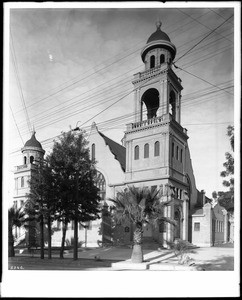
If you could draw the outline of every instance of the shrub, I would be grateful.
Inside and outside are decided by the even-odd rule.
[[[186,241],[179,239],[178,239],[174,241],[176,242],[167,242],[167,243],[178,259],[178,263],[180,264],[184,264],[189,265],[193,264],[193,259],[189,257],[188,253],[193,253],[193,251]]]

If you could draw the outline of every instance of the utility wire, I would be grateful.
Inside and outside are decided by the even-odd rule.
[[[89,99],[94,97],[94,93],[91,97],[85,98],[80,102],[79,100],[74,103],[59,109],[59,110],[52,113],[47,114],[45,113],[44,119],[45,118],[48,118],[48,116],[54,115],[60,112],[65,110],[69,107],[73,109],[75,107],[73,106],[79,105],[83,102],[88,100],[89,105]],[[206,54],[204,57],[204,59],[197,61],[196,60],[196,64],[203,61],[211,58],[219,54],[228,49],[226,49],[224,50],[219,52],[214,54],[214,55],[208,57]],[[65,102],[67,102],[79,96],[75,96]],[[43,113],[43,112],[41,113],[37,113],[39,114],[35,115],[35,122],[36,120],[36,116],[38,115],[42,115]],[[63,105],[61,104],[58,105],[52,108],[51,109],[55,109],[58,106]],[[89,92],[90,92],[90,90],[82,94],[83,95]],[[121,88],[120,84],[118,84],[118,88]],[[39,117],[39,121],[44,118],[40,118]],[[189,67],[193,65],[192,63]],[[106,84],[107,84],[107,82],[103,83]],[[103,85],[103,84],[99,85],[99,86]],[[188,67],[187,64],[186,67]],[[116,77],[117,78],[121,76]],[[126,74],[129,72],[125,73]],[[49,110],[47,111],[50,111],[50,109]],[[75,112],[76,114],[76,109]],[[100,96],[100,93],[99,94]]]
[[[31,104],[31,106],[41,101],[41,100],[32,104]],[[85,80],[85,78],[83,78],[83,80]],[[137,43],[140,44],[141,42]],[[204,16],[205,14],[201,16]],[[137,49],[137,52],[139,49]],[[49,95],[48,97],[51,96]],[[62,104],[59,104],[62,105]],[[95,74],[93,73],[93,74]],[[46,99],[44,98],[44,99]],[[207,14],[207,13],[206,13]],[[169,33],[170,34],[170,33]],[[186,43],[185,43],[186,44]],[[131,49],[131,48],[130,49]],[[108,67],[108,66],[107,66]],[[106,67],[105,67],[106,68]],[[98,72],[98,71],[97,71]],[[81,80],[82,80],[82,79]],[[59,91],[58,91],[59,92]]]
[[[55,92],[54,94],[48,95],[44,98],[30,105],[31,106],[43,100],[47,99],[53,95],[55,95],[55,93],[58,93],[63,90],[71,86],[67,86],[62,89]],[[125,58],[141,49],[140,47],[133,52],[122,58],[121,59]],[[142,41],[140,41],[132,47],[127,50],[129,50],[133,49],[135,46],[140,44],[144,42]],[[101,70],[104,70],[102,69],[99,70],[94,72],[95,73],[90,74],[90,76],[95,74]],[[77,76],[73,79],[66,82],[67,83],[79,77],[81,75]],[[109,60],[111,59],[104,61],[97,66],[102,65],[104,62],[109,61],[111,61]],[[199,17],[200,18],[209,13],[208,11],[207,13],[206,13]],[[79,80],[81,81],[86,79],[86,77],[84,77]],[[177,29],[174,30],[168,33],[170,34],[175,31],[177,31]],[[103,68],[108,68],[109,66],[110,65],[106,66]],[[120,55],[120,54],[117,55],[113,57],[121,56]],[[191,22],[185,23],[188,24],[194,21],[189,21]],[[64,82],[60,87],[65,84]],[[180,30],[180,27],[177,28]],[[116,63],[116,61],[112,62],[115,63]],[[169,25],[167,28],[170,27]],[[95,67],[93,68],[95,68],[98,66]],[[127,52],[126,50],[125,52]],[[56,88],[58,88],[57,86]],[[91,69],[90,70],[91,72]]]
[[[199,20],[192,17],[192,16],[188,14],[181,10],[181,9],[178,8],[176,9],[185,15],[192,19],[196,22],[202,25],[210,30],[212,29],[201,22],[199,21],[197,21]],[[232,42],[232,41],[224,36],[217,32],[217,34],[219,34],[223,38],[231,42]]]
[[[135,113],[130,113],[132,114],[123,115],[116,118],[114,118],[98,123],[99,128],[104,128],[103,131],[109,130],[112,126],[111,127],[108,125],[109,123],[114,124],[114,121],[118,119],[123,120],[127,120],[125,123],[122,122],[120,126],[122,125],[122,128],[128,122],[127,118],[127,117],[130,118],[136,115]],[[182,101],[182,105],[183,107],[186,106],[186,107],[190,106],[190,107],[201,103],[201,101],[201,100],[195,102],[188,99],[184,99],[183,97]],[[54,137],[41,141],[42,145],[47,145],[53,142],[53,139],[58,137],[62,135],[61,134]],[[83,126],[82,129],[87,130],[85,129],[90,129],[90,125],[86,126]],[[10,153],[13,154],[19,152],[19,149],[18,149]],[[209,93],[215,93],[222,92],[217,90],[216,91],[212,91]],[[209,101],[207,100],[211,101],[212,97],[208,97],[206,101]],[[105,126],[108,126],[107,130],[106,128],[105,130]],[[192,93],[189,95],[195,94],[195,93],[196,92]],[[202,95],[198,96],[200,97],[204,96]],[[146,111],[142,112],[145,113]],[[209,96],[209,94],[206,95]],[[191,99],[193,99],[192,96]],[[202,102],[206,102],[204,101],[202,101]],[[182,125],[185,126],[185,125],[186,124]],[[228,88],[231,86],[227,87]],[[188,103],[183,103],[186,102]],[[227,122],[230,123],[232,122]]]
[[[227,22],[227,21],[233,17],[233,15],[231,16],[218,26],[210,32],[203,38],[197,43],[187,51],[180,57],[173,63],[176,63],[178,61],[186,55],[198,45],[209,36],[213,33],[219,28]]]
[[[17,61],[15,53],[13,38],[11,32],[11,28],[10,30],[10,34],[12,43],[11,52],[13,60],[13,64],[16,78],[17,83],[20,95],[20,96],[23,106],[26,118],[27,126],[28,124],[29,131],[31,134],[31,126],[27,110],[25,102],[21,85],[18,72]]]
[[[210,8],[208,9],[211,11],[222,18],[223,19],[225,20],[226,18],[220,14],[218,13],[214,10]],[[231,23],[230,21],[229,23],[233,25],[232,21]]]
[[[13,119],[17,128],[18,132],[24,146],[24,142],[21,135],[17,124],[15,119],[14,114],[10,105],[9,103],[9,105],[12,115]]]
[[[215,85],[200,77],[196,75],[191,73],[192,72],[188,72],[188,71],[177,66],[173,63],[174,67],[179,69],[196,78],[203,81],[208,84],[221,90],[231,95],[233,95],[233,94],[229,92],[224,89],[221,88],[216,85]]]
[[[111,107],[113,105],[112,103]],[[200,79],[201,79],[201,78],[200,77]]]

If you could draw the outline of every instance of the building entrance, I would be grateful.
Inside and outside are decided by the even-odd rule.
[[[175,220],[177,225],[175,227],[174,238],[177,239],[175,238],[180,238],[180,234],[181,224],[180,225],[181,221],[181,218],[179,210],[177,210],[176,212],[175,210],[174,217]]]

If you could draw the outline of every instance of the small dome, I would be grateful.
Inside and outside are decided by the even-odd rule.
[[[161,28],[161,22],[157,22],[156,27],[157,25],[157,30],[151,35],[147,41],[147,44],[154,41],[160,40],[164,40],[170,42],[170,38],[168,36],[165,32],[161,31],[160,26]]]
[[[30,139],[25,143],[24,147],[34,147],[41,148],[42,150],[42,146],[40,142],[38,141],[37,140],[35,136],[35,132],[34,131]]]
[[[171,54],[172,61],[175,57],[176,53],[176,49],[175,45],[171,42],[169,37],[168,36],[165,32],[161,31],[160,26],[161,28],[162,23],[160,21],[156,23],[157,30],[152,34],[151,35],[147,41],[146,46],[142,49],[141,54],[142,61],[145,62],[145,57],[148,52],[156,48],[163,48],[168,50]]]

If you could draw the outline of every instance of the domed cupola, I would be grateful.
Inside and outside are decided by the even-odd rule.
[[[142,49],[141,54],[142,61],[146,64],[146,70],[147,68],[147,63],[150,62],[149,67],[152,68],[160,65],[163,63],[169,63],[174,60],[176,53],[176,49],[175,45],[171,42],[169,36],[164,32],[160,29],[162,24],[161,22],[156,22],[157,30],[153,33],[151,35],[147,41],[147,42],[144,48]]]
[[[31,137],[27,142],[26,142],[24,146],[21,150],[24,156],[24,164],[34,163],[34,162],[38,163],[41,159],[42,160],[45,153],[45,150],[43,150],[41,143],[37,140],[35,136],[36,132],[34,130]]]
[[[31,138],[25,143],[24,147],[33,147],[42,149],[42,147],[41,143],[37,140],[35,136],[36,132],[34,131],[32,134]]]

